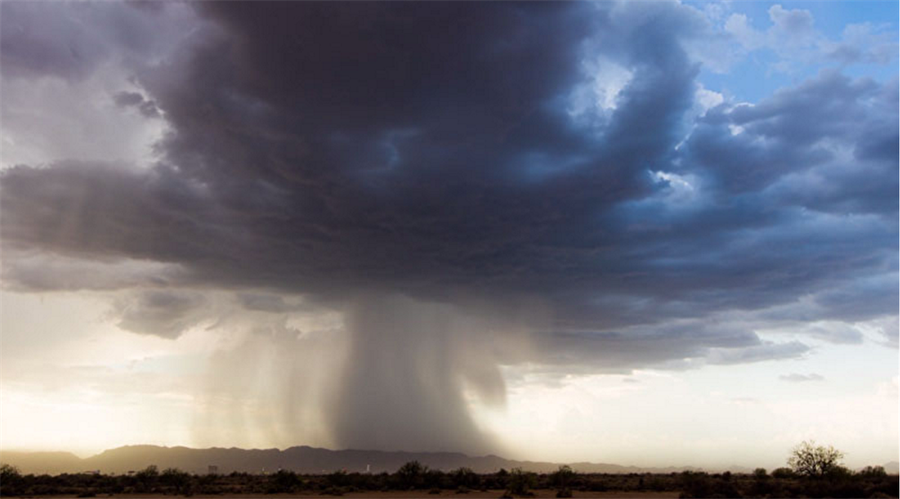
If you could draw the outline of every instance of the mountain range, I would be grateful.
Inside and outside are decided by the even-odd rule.
[[[353,472],[394,472],[405,463],[414,460],[434,469],[445,470],[467,467],[479,473],[488,473],[518,467],[528,471],[549,472],[559,468],[559,463],[510,460],[493,455],[475,457],[453,452],[419,452],[352,450],[333,450],[303,446],[291,447],[283,450],[269,449],[213,448],[200,449],[146,445],[135,445],[115,448],[87,458],[81,458],[69,452],[31,452],[5,451],[0,454],[0,462],[16,466],[23,473],[47,473],[52,474],[91,471],[120,474],[143,469],[153,464],[161,470],[170,467],[193,473],[207,473],[210,466],[216,466],[219,473],[229,473],[233,471],[257,473],[286,469],[301,473],[328,473],[338,470]],[[602,473],[632,473],[641,472],[668,473],[695,469],[687,467],[649,468],[585,462],[568,464],[579,472]]]
[[[528,471],[549,472],[556,470],[561,463],[510,460],[493,455],[475,457],[453,452],[414,452],[358,450],[333,450],[303,446],[291,447],[283,450],[273,449],[210,448],[200,449],[146,445],[117,447],[83,459],[69,452],[33,452],[3,451],[0,455],[0,462],[15,466],[23,473],[44,473],[53,474],[92,471],[118,474],[141,470],[153,464],[161,470],[170,467],[193,473],[207,473],[211,466],[216,466],[218,473],[242,472],[261,473],[285,469],[307,474],[328,473],[338,470],[353,472],[394,472],[405,463],[414,460],[435,469],[447,471],[465,466],[479,473],[489,473],[502,469],[521,468]],[[699,469],[691,467],[670,467],[660,468],[628,466],[603,463],[577,462],[568,464],[578,472],[619,474],[632,473],[668,473]],[[884,465],[887,473],[898,474],[898,462],[891,462]],[[749,468],[728,466],[732,472],[750,472]]]

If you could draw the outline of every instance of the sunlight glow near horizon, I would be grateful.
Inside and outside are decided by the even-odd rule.
[[[629,375],[570,375],[556,381],[523,368],[507,368],[510,390],[506,408],[483,407],[474,399],[471,403],[480,425],[499,437],[509,458],[565,462],[596,462],[653,467],[680,466],[720,467],[733,465],[771,468],[783,465],[788,449],[805,438],[830,443],[846,452],[849,466],[880,465],[892,460],[897,450],[898,426],[894,413],[898,404],[897,374],[893,372],[894,351],[875,345],[859,345],[850,357],[843,348],[822,343],[814,356],[799,360],[766,362],[737,366],[709,366],[683,371],[642,370]],[[244,434],[223,431],[224,440],[211,442],[197,432],[196,365],[202,365],[210,337],[201,331],[173,341],[122,332],[98,319],[105,315],[101,302],[77,295],[22,296],[3,292],[3,308],[32,313],[4,314],[4,356],[0,450],[70,451],[84,457],[118,446],[141,444],[265,448],[307,445],[328,447],[329,441],[274,440],[248,423]],[[66,327],[72,335],[30,353],[27,365],[11,362],[9,354],[19,351],[21,336]],[[779,374],[821,372],[824,380],[792,384],[779,379]],[[85,324],[40,312],[76,308]],[[50,366],[67,374],[40,379],[40,371]],[[96,349],[96,327],[106,330],[102,350]],[[258,406],[258,422],[278,417]],[[17,371],[24,365],[37,371]],[[57,364],[63,356],[71,362]]]

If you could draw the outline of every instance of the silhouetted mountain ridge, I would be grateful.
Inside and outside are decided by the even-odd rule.
[[[198,449],[180,446],[131,445],[106,450],[94,456],[82,459],[69,452],[33,452],[3,451],[0,455],[0,462],[16,466],[24,473],[72,473],[98,470],[103,473],[119,474],[141,470],[153,464],[161,470],[171,467],[198,474],[207,473],[210,465],[216,466],[219,473],[241,472],[260,473],[285,469],[308,474],[328,473],[338,470],[353,472],[394,472],[405,463],[415,460],[432,468],[447,471],[461,467],[468,467],[479,473],[489,473],[518,467],[528,471],[543,472],[554,472],[562,463],[511,460],[496,455],[472,456],[457,452],[419,452],[363,450],[334,450],[305,446],[297,446],[284,449],[249,449],[217,447]],[[701,470],[694,467],[649,467],[627,466],[604,463],[577,462],[568,464],[578,472],[619,474],[636,473],[664,473]],[[897,474],[898,468],[897,461],[884,464],[887,473]],[[744,473],[751,469],[735,465],[726,468],[733,472]]]
[[[353,472],[394,472],[406,462],[416,460],[432,468],[446,471],[466,466],[481,474],[518,467],[534,472],[548,472],[556,470],[561,463],[510,460],[496,455],[472,456],[456,452],[423,452],[356,450],[334,450],[304,446],[297,446],[284,449],[248,449],[215,447],[204,449],[197,449],[180,446],[131,445],[106,450],[94,456],[82,459],[70,453],[22,452],[3,452],[0,461],[16,466],[24,473],[70,473],[91,470],[118,474],[141,470],[151,465],[157,466],[160,470],[171,467],[194,473],[206,473],[211,465],[216,466],[220,474],[234,471],[257,473],[286,469],[302,473],[328,473],[338,470]],[[663,473],[697,469],[689,467],[646,468],[611,464],[582,462],[568,464],[580,472],[603,473],[631,473],[644,472]]]

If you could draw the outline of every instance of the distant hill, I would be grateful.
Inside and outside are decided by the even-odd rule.
[[[555,471],[561,463],[520,461],[511,460],[496,456],[471,457],[461,453],[441,452],[399,452],[352,450],[333,450],[303,446],[284,449],[261,449],[218,448],[200,449],[138,445],[110,449],[92,457],[81,459],[69,453],[27,452],[0,452],[0,462],[16,466],[24,473],[47,473],[80,472],[90,470],[120,474],[143,469],[150,465],[156,465],[160,470],[171,467],[194,473],[206,473],[210,465],[216,465],[220,474],[235,471],[256,473],[286,469],[302,473],[328,473],[338,470],[353,472],[394,472],[406,462],[416,460],[434,469],[449,470],[466,466],[481,474],[517,467],[536,472]],[[579,472],[600,473],[662,473],[679,472],[696,468],[644,468],[611,464],[581,462],[568,464]]]
[[[143,469],[154,464],[161,470],[171,467],[198,474],[206,473],[210,465],[216,465],[219,473],[229,473],[233,471],[257,473],[286,469],[306,474],[325,473],[340,470],[351,472],[394,472],[406,462],[416,460],[432,468],[446,471],[466,466],[481,474],[518,467],[533,472],[551,472],[557,469],[561,463],[522,461],[512,460],[493,455],[473,457],[461,453],[443,452],[417,452],[350,450],[334,450],[301,446],[284,449],[258,449],[220,448],[196,449],[184,447],[167,447],[148,445],[136,445],[110,449],[91,457],[82,459],[68,452],[29,452],[7,451],[0,452],[0,463],[15,465],[22,473],[49,474],[72,473],[98,470],[104,473],[120,474]],[[600,463],[577,462],[568,464],[578,472],[619,474],[636,473],[669,473],[700,469],[691,467],[650,468]],[[898,462],[893,461],[883,465],[888,474],[898,474]],[[735,465],[727,468],[736,473],[750,472],[750,469]]]

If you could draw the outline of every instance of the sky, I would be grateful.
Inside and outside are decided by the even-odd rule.
[[[842,449],[851,468],[898,460],[898,9],[897,2],[600,2],[596,3],[36,2],[0,2],[0,307],[0,449],[63,450],[85,455],[125,444],[454,451],[536,460],[604,462],[648,466],[782,466],[792,446],[810,439]]]

